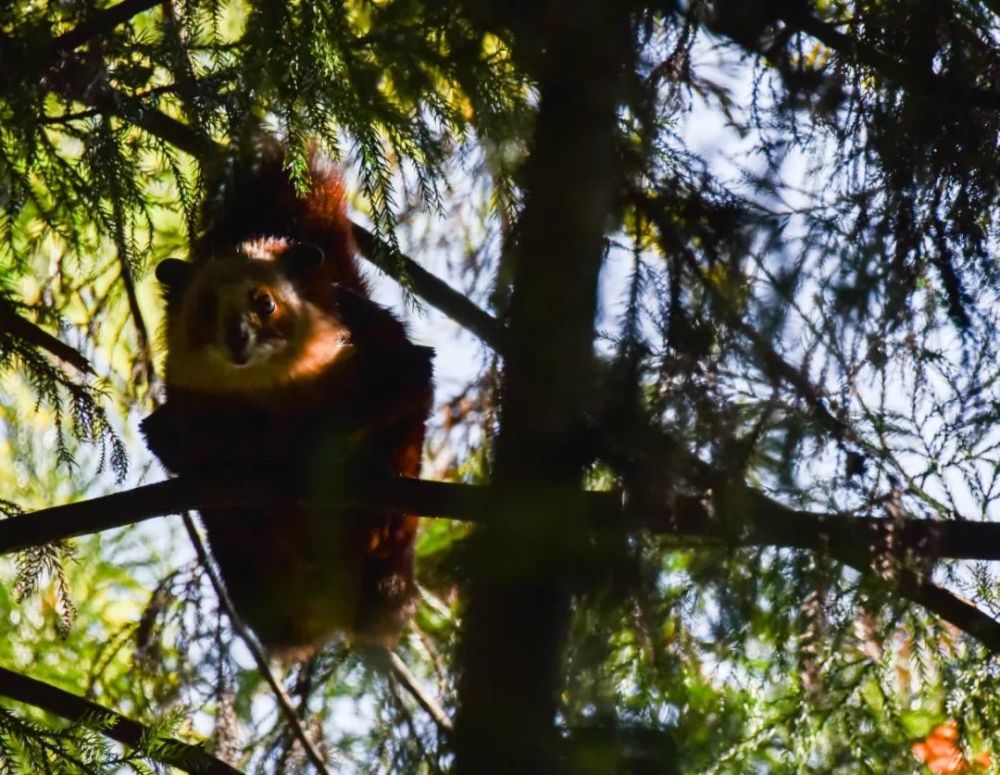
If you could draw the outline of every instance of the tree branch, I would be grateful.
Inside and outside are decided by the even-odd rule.
[[[933,94],[941,98],[963,98],[981,107],[992,109],[1000,108],[1000,93],[966,86],[952,79],[923,71],[916,71],[898,58],[839,31],[834,24],[820,19],[809,13],[792,13],[781,16],[782,20],[794,29],[805,32],[833,51],[866,65],[888,79],[913,92]]]
[[[979,642],[995,654],[1000,654],[1000,622],[981,610],[976,605],[937,585],[921,575],[905,569],[897,569],[891,578],[882,577],[883,581],[888,583],[909,600],[920,605]],[[833,553],[834,558],[843,561],[863,574],[872,574],[872,569],[870,563],[859,563]]]
[[[962,521],[940,522],[918,519],[895,520],[794,510],[746,487],[738,501],[738,519],[715,516],[702,497],[676,494],[660,505],[640,505],[626,492],[587,492],[581,500],[581,526],[601,531],[645,530],[678,538],[684,545],[695,546],[709,542],[732,545],[794,548],[825,553],[863,573],[872,573],[872,560],[887,553],[890,542],[899,557],[916,556],[932,559],[1000,560],[1000,524]],[[259,481],[232,484],[174,479],[85,501],[53,507],[0,521],[0,554],[198,508],[280,504],[289,501],[281,489]],[[443,483],[401,478],[382,482],[357,483],[339,498],[324,500],[320,505],[331,509],[370,508],[483,523],[499,495],[493,487]],[[901,593],[1000,653],[1000,624],[971,604],[902,568],[894,582]]]
[[[105,83],[99,88],[87,91],[76,89],[67,96],[98,109],[104,114],[118,116],[194,157],[207,169],[212,170],[225,158],[226,148],[207,135],[159,110],[145,105],[140,99],[124,94]]]
[[[308,759],[318,771],[324,775],[330,775],[330,771],[323,757],[305,731],[289,696],[270,668],[267,657],[256,637],[238,615],[223,582],[210,558],[206,547],[190,513],[185,513],[183,517],[185,527],[200,562],[205,571],[220,602],[226,611],[234,630],[244,642],[251,654],[261,675],[270,688],[294,736],[302,746]]]
[[[85,374],[93,375],[94,371],[86,357],[37,325],[18,315],[16,311],[6,303],[0,302],[0,330],[43,350]]]
[[[971,603],[930,581],[930,571],[917,573],[904,566],[908,558],[927,560],[948,556],[959,557],[977,553],[976,540],[996,541],[1000,536],[1000,523],[932,522],[926,520],[839,516],[795,511],[750,490],[749,509],[754,544],[791,546],[825,553],[865,575],[876,575],[908,599],[920,605],[969,635],[995,653],[1000,654],[1000,622]],[[878,573],[873,565],[882,557],[899,558],[899,565],[889,573]],[[991,560],[1000,557],[1000,551],[993,551]]]
[[[36,679],[0,667],[0,695],[36,707],[94,730],[120,743],[140,751],[155,760],[190,773],[201,775],[240,775],[240,771],[207,753],[203,748],[174,739],[154,736],[150,729],[114,711]]]
[[[453,723],[450,718],[433,696],[426,692],[404,662],[396,653],[386,650],[385,655],[391,673],[433,720],[442,734],[447,735],[453,731]]]
[[[748,546],[765,545],[840,553],[841,557],[868,558],[890,542],[899,549],[931,558],[1000,561],[1000,523],[961,521],[942,522],[913,518],[900,520],[795,510],[746,487],[739,499],[739,520],[725,522],[713,514],[700,495],[670,495],[667,503],[652,506],[636,504],[630,493],[617,491],[586,492],[581,500],[583,524],[599,531],[648,530],[653,533]],[[233,483],[177,478],[87,500],[56,506],[0,520],[0,555],[193,509],[278,505],[289,502],[287,494],[280,488],[259,480]],[[494,487],[398,478],[374,482],[355,482],[338,497],[329,497],[313,504],[331,509],[367,508],[374,510],[396,510],[417,515],[483,523],[499,493]]]
[[[154,378],[154,369],[148,330],[139,304],[137,290],[134,277],[126,255],[119,254],[118,258],[120,266],[119,276],[125,290],[129,312],[136,330],[139,350],[139,355],[144,373],[143,377],[148,386]]]
[[[977,106],[989,109],[1000,107],[1000,92],[967,85],[947,76],[937,75],[922,67],[918,69],[906,61],[860,39],[841,32],[838,28],[839,21],[827,21],[814,15],[807,3],[774,2],[767,5],[767,9],[775,12],[769,19],[782,21],[790,31],[805,33],[840,55],[847,63],[858,63],[869,68],[877,74],[912,93],[935,99],[964,99]],[[754,55],[773,61],[773,55],[756,40],[730,34],[716,25],[709,28],[715,33],[724,36],[733,43]],[[991,9],[997,11],[997,0],[990,0]]]
[[[474,334],[495,350],[502,351],[502,326],[498,321],[466,297],[426,270],[410,257],[392,250],[387,243],[359,224],[352,223],[353,235],[361,255],[404,287],[410,288],[428,303]],[[88,90],[80,88],[76,84],[85,83],[87,79],[67,77],[64,83],[71,93],[63,95],[88,105],[102,114],[115,116],[129,122],[197,159],[208,172],[218,167],[228,152],[226,148],[195,128],[143,103],[141,99],[124,94],[105,83],[98,89]]]
[[[106,530],[165,515],[178,514],[195,509],[288,504],[289,496],[282,488],[258,478],[253,481],[226,482],[182,478],[172,479],[88,500],[48,508],[0,521],[0,555],[59,540]],[[339,497],[322,501],[325,506],[340,508],[357,506],[389,511],[394,510],[480,522],[489,505],[490,489],[482,487],[399,478],[381,482],[356,482]]]
[[[94,38],[106,33],[135,16],[157,5],[162,0],[125,0],[119,4],[95,13],[70,30],[49,40],[46,45],[35,45],[17,38],[0,34],[0,66],[5,74],[29,78],[33,75],[43,75],[59,65],[69,66],[69,55],[73,50]]]
[[[710,295],[727,324],[747,339],[759,361],[758,365],[763,373],[776,383],[785,382],[801,397],[813,412],[817,421],[827,433],[838,439],[850,439],[871,452],[871,447],[845,422],[831,413],[823,399],[823,391],[809,380],[807,375],[787,361],[771,344],[746,322],[742,313],[734,309],[731,300],[706,276],[675,222],[669,217],[670,206],[659,197],[634,189],[629,192],[628,198],[632,205],[655,225],[665,256],[673,255],[683,260],[704,291]],[[710,244],[714,237],[692,223],[695,235]]]
[[[416,294],[457,323],[470,331],[495,350],[503,350],[503,333],[501,323],[466,297],[426,270],[415,261],[401,253],[394,253],[385,242],[360,225],[352,224],[354,239],[362,255],[372,263],[403,286],[412,289]]]
[[[123,2],[103,10],[90,16],[72,29],[54,39],[52,44],[53,52],[53,59],[60,54],[68,52],[94,38],[104,34],[135,16],[158,5],[163,0],[123,0]]]

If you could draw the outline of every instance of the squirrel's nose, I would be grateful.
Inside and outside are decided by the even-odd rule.
[[[240,318],[233,318],[226,322],[224,334],[224,341],[234,363],[238,365],[243,365],[249,360],[251,333],[249,325]]]

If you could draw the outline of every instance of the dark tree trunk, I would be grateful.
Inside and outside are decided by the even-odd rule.
[[[619,6],[610,3],[552,3],[535,17],[547,26],[544,53],[518,52],[538,68],[540,106],[526,179],[527,200],[518,235],[501,401],[501,427],[496,449],[495,482],[503,494],[492,525],[476,536],[462,648],[456,740],[457,773],[551,773],[559,770],[559,738],[555,725],[564,640],[568,626],[573,536],[580,537],[578,508],[583,464],[583,416],[594,382],[593,338],[598,276],[616,177],[616,119],[630,39],[628,14]],[[516,6],[505,22],[519,32]]]

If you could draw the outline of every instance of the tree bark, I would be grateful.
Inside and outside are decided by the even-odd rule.
[[[561,770],[559,737],[555,724],[561,680],[562,652],[570,615],[571,537],[585,533],[581,487],[585,412],[595,380],[593,341],[598,279],[615,183],[616,122],[630,35],[628,13],[613,2],[581,4],[554,3],[530,15],[546,28],[544,52],[521,54],[538,65],[540,104],[526,175],[526,205],[518,228],[501,400],[501,424],[496,446],[494,485],[498,495],[494,519],[473,541],[470,583],[460,651],[459,710],[456,721],[456,773],[553,773]],[[517,5],[505,21],[518,31]]]

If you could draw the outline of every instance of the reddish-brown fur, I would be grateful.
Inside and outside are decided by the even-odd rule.
[[[288,488],[290,504],[279,508],[207,509],[202,512],[212,550],[238,614],[271,650],[300,655],[339,631],[356,640],[386,644],[396,639],[412,608],[415,517],[393,512],[332,513],[298,504],[332,495],[347,481],[356,477],[419,476],[425,422],[432,401],[430,350],[410,343],[402,325],[391,313],[370,300],[354,256],[341,179],[326,159],[312,154],[309,192],[300,198],[284,172],[281,148],[269,142],[252,162],[240,166],[219,195],[210,200],[205,232],[192,246],[194,268],[172,259],[157,269],[167,297],[167,401],[142,424],[150,447],[172,473],[258,478],[264,475]],[[249,331],[249,361],[232,363],[220,331]],[[310,245],[318,246],[326,257],[317,267],[310,264]]]

